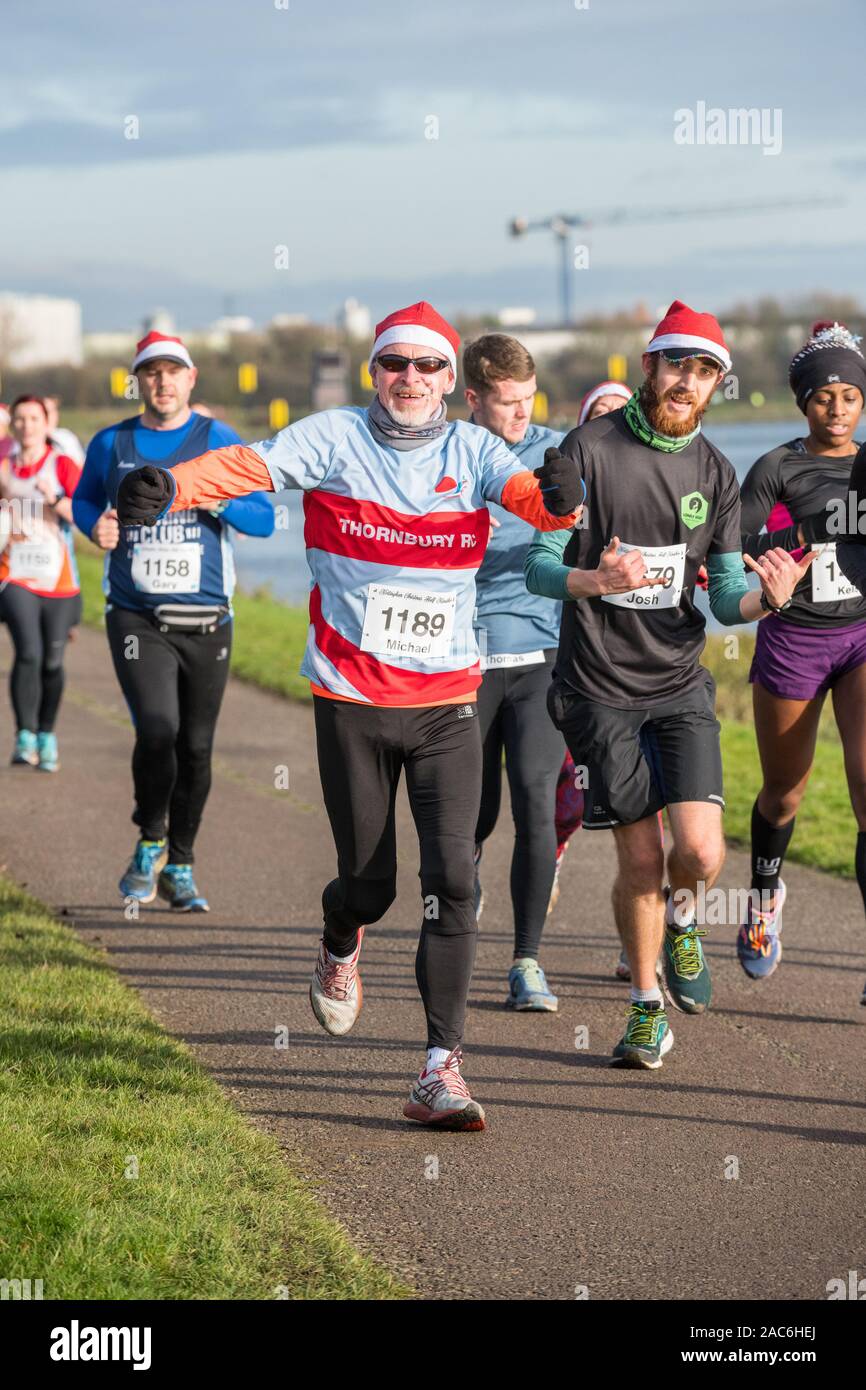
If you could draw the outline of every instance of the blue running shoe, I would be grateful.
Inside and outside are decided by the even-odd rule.
[[[782,926],[782,909],[787,895],[784,882],[780,879],[775,895],[773,908],[769,911],[756,908],[750,895],[745,922],[740,928],[737,940],[737,957],[745,973],[752,979],[763,979],[772,974],[779,965],[782,953],[780,934]]]
[[[168,901],[173,910],[188,912],[209,912],[209,902],[198,892],[193,877],[192,866],[187,864],[170,864],[163,868],[159,876],[158,887],[159,895]]]
[[[139,839],[133,858],[119,884],[120,891],[124,898],[133,898],[144,904],[148,904],[155,899],[157,891],[157,877],[167,860],[167,844],[165,839],[155,841]]]
[[[544,973],[535,959],[528,957],[517,958],[509,972],[508,980],[510,992],[505,1004],[506,1008],[521,1011],[543,1011],[556,1012],[558,1008],[558,998],[550,990]]]
[[[36,734],[27,730],[21,730],[17,733],[16,741],[11,760],[11,765],[23,765],[36,766],[38,762],[37,739]]]
[[[37,737],[38,767],[40,771],[51,772],[58,772],[60,765],[57,738],[53,732],[38,732]]]

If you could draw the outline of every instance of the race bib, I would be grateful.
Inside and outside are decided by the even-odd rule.
[[[179,542],[175,543],[134,543],[131,573],[136,589],[152,594],[196,593],[200,590],[201,567],[201,550],[198,542]]]
[[[450,656],[456,609],[456,596],[431,593],[419,589],[372,583],[368,588],[361,645],[361,649],[385,657],[407,656],[427,660]]]
[[[817,553],[818,558],[811,565],[812,602],[817,603],[836,602],[862,596],[859,589],[846,578],[838,566],[835,543],[812,545],[811,550]]]
[[[49,538],[37,541],[33,540],[13,542],[9,550],[9,579],[29,583],[46,590],[55,589],[62,568],[63,554],[60,541]]]
[[[657,547],[639,546],[621,543],[617,553],[622,554],[639,548],[645,561],[647,574],[651,577],[661,577],[664,581],[662,585],[649,586],[620,593],[603,595],[603,601],[635,611],[656,610],[678,606],[683,586],[685,561],[687,546],[683,544]]]
[[[531,652],[519,654],[498,653],[482,655],[480,659],[480,668],[482,672],[494,669],[518,667],[540,664],[546,659],[543,649]]]

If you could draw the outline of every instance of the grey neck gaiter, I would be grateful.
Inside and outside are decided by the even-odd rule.
[[[433,418],[418,426],[399,424],[382,405],[377,394],[372,400],[367,411],[368,423],[371,433],[379,444],[402,451],[407,451],[421,447],[440,437],[448,427],[446,403],[442,401],[439,410]]]

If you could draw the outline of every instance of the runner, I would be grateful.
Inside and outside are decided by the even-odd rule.
[[[580,404],[577,424],[578,428],[585,423],[600,416],[622,408],[631,397],[632,393],[626,384],[618,381],[603,381],[585,394]]]
[[[778,545],[791,552],[810,545],[818,558],[784,610],[759,626],[751,672],[755,726],[763,778],[751,817],[752,896],[737,938],[737,958],[750,978],[764,979],[776,970],[782,955],[781,930],[786,888],[780,872],[810,775],[826,692],[832,691],[834,713],[842,742],[849,792],[858,828],[856,859],[858,880],[866,902],[866,663],[866,598],[839,571],[834,540],[840,533],[839,505],[847,519],[847,499],[856,447],[853,438],[866,398],[866,363],[854,337],[840,324],[816,323],[807,344],[792,358],[789,382],[810,431],[774,449],[755,462],[742,487],[743,549],[756,556]],[[780,506],[788,511],[789,521],[773,528]],[[768,532],[758,535],[766,518]]]
[[[478,693],[478,714],[483,753],[481,806],[475,836],[475,909],[479,920],[483,904],[479,867],[484,843],[495,827],[500,810],[503,753],[508,777],[515,832],[510,878],[514,926],[514,955],[508,978],[507,1007],[522,1011],[556,1011],[558,1003],[537,960],[543,926],[575,817],[559,847],[556,823],[558,777],[563,764],[563,740],[547,716],[546,699],[558,639],[561,605],[527,593],[522,564],[535,531],[522,519],[491,502],[491,538],[477,577],[476,623],[483,677]],[[462,356],[465,396],[471,410],[470,420],[503,440],[528,469],[542,464],[546,448],[560,444],[563,435],[530,422],[537,385],[533,358],[513,336],[490,333],[471,343]]]
[[[57,452],[49,443],[47,411],[41,397],[20,395],[11,408],[14,449],[0,464],[0,617],[7,624],[16,654],[9,681],[17,732],[11,763],[53,773],[59,770],[58,740],[54,731],[64,685],[63,659],[68,635],[79,613],[79,585],[72,538],[72,499],[82,471],[73,460]]]
[[[732,362],[717,320],[675,301],[658,327],[642,360],[645,382],[624,408],[574,430],[563,443],[563,453],[577,462],[587,486],[587,514],[570,537],[537,537],[527,557],[526,576],[531,591],[566,600],[549,708],[554,721],[564,732],[574,759],[588,773],[586,828],[613,828],[619,867],[613,891],[614,916],[632,972],[631,1005],[625,1035],[613,1051],[616,1064],[657,1069],[673,1040],[655,972],[659,951],[663,948],[665,993],[676,1008],[695,1015],[708,1007],[712,991],[694,910],[699,882],[710,888],[723,862],[721,756],[712,677],[700,664],[705,622],[692,600],[699,566],[706,560],[712,612],[725,625],[752,621],[785,603],[814,557],[797,562],[777,548],[747,563],[761,578],[762,592],[749,592],[743,572],[738,486],[732,466],[701,433],[701,416]],[[666,805],[673,843],[667,862],[668,890],[658,813]]]
[[[578,426],[616,409],[620,409],[631,397],[632,393],[627,386],[619,382],[607,381],[601,383],[586,394],[581,402],[578,419]],[[622,947],[614,971],[616,978],[626,982],[631,982],[631,968],[624,948]],[[661,963],[657,960],[656,969],[657,975],[661,978]],[[660,833],[664,833],[659,812]],[[568,759],[572,769],[574,765],[570,755]]]
[[[169,473],[150,467],[123,482],[117,503],[121,518],[132,524],[151,524],[172,508],[212,504],[257,488],[304,488],[306,550],[312,574],[309,639],[301,672],[311,679],[323,794],[336,845],[338,875],[323,892],[324,933],[310,991],[312,1009],[325,1031],[339,1036],[351,1030],[363,1002],[358,963],[364,929],[381,918],[394,900],[396,871],[394,800],[403,768],[420,843],[423,917],[415,971],[428,1022],[427,1058],[403,1112],[409,1119],[450,1128],[482,1130],[485,1116],[461,1077],[461,1042],[477,932],[473,901],[473,852],[481,783],[481,748],[475,699],[480,677],[472,624],[475,578],[489,535],[487,501],[498,502],[542,528],[574,525],[582,487],[573,464],[554,453],[532,476],[499,439],[465,422],[448,422],[443,396],[455,386],[458,333],[427,303],[419,302],[379,322],[369,362],[376,394],[369,407],[326,410],[303,419],[256,446],[220,449]]]
[[[139,342],[132,366],[144,405],[143,413],[99,432],[92,440],[73,510],[76,525],[105,551],[106,630],[117,677],[131,713],[136,735],[132,760],[135,801],[133,821],[141,830],[132,859],[118,886],[123,896],[147,904],[159,894],[176,910],[203,912],[210,907],[193,880],[194,843],[210,788],[212,742],[229,670],[233,626],[231,604],[235,575],[228,525],[247,535],[268,536],[274,529],[274,509],[263,494],[182,513],[153,532],[119,526],[115,506],[119,480],[155,460],[168,470],[210,447],[241,442],[230,426],[198,416],[188,405],[198,375],[187,349],[178,337],[152,332]]]

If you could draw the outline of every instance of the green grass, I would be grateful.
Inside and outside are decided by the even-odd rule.
[[[165,1032],[97,950],[86,945],[31,898],[0,877],[0,1111],[4,1120],[0,1159],[0,1278],[42,1279],[44,1299],[260,1300],[287,1296],[293,1299],[395,1299],[412,1294],[356,1251],[285,1161],[276,1142],[243,1120],[185,1048]]]

